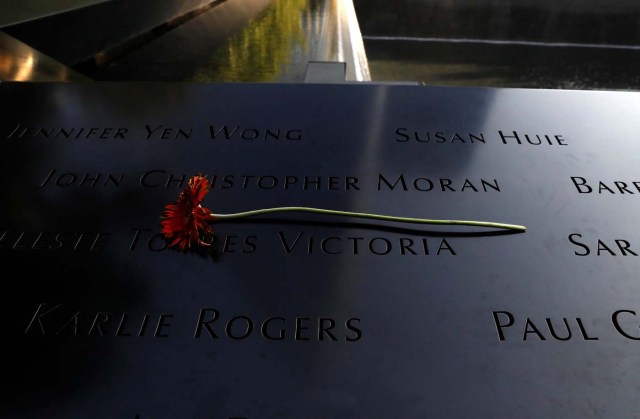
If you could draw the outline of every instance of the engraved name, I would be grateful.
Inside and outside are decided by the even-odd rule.
[[[246,127],[226,125],[209,125],[209,135],[211,139],[217,140],[265,141],[283,140],[294,141],[299,141],[303,139],[303,132],[301,129],[281,128],[264,128]]]
[[[435,239],[402,237],[389,238],[385,237],[343,236],[320,236],[309,235],[302,231],[295,233],[289,233],[282,231],[278,231],[278,237],[283,250],[287,254],[297,254],[301,253],[335,255],[345,254],[356,255],[370,254],[379,256],[393,254],[405,256],[428,256],[433,255],[437,256],[445,254],[452,255],[458,255],[452,245],[444,238]]]
[[[359,191],[368,187],[381,191],[458,192],[485,193],[502,192],[498,179],[470,178],[456,179],[440,177],[411,176],[400,173],[392,174],[379,174],[375,177],[364,179],[353,176],[313,175],[279,175],[217,174],[207,175],[212,190],[240,189],[245,190],[285,190],[308,191]],[[123,172],[75,172],[59,170],[54,168],[43,174],[35,187],[39,188],[52,187],[67,188],[71,187],[90,188],[111,188],[120,186],[128,179],[136,179],[140,187],[147,188],[181,189],[186,185],[191,174],[171,173],[162,169],[149,170],[138,176],[127,175]]]
[[[265,339],[275,341],[288,339],[295,341],[307,341],[311,340],[324,341],[340,341],[354,342],[362,339],[362,331],[359,326],[361,319],[354,317],[341,321],[331,317],[322,317],[318,318],[304,317],[287,318],[280,316],[274,316],[262,319],[254,319],[245,315],[231,317],[222,315],[220,311],[214,308],[204,308],[200,310],[194,335],[195,338],[207,337],[214,339],[225,337],[235,340],[242,340],[254,335],[258,335]]]
[[[37,187],[38,188],[42,188],[48,185],[54,185],[60,187],[78,186],[79,187],[116,187],[120,185],[124,177],[124,173],[84,173],[80,174],[71,172],[59,172],[55,169],[51,169]]]
[[[4,137],[7,139],[24,139],[28,138],[51,139],[124,139],[128,132],[128,128],[98,127],[41,127],[23,126],[18,124]]]
[[[190,128],[180,128],[166,127],[162,125],[153,126],[149,125],[145,125],[145,139],[179,139],[181,138],[186,139],[190,138],[193,130]]]
[[[259,189],[263,190],[278,189],[287,190],[291,189],[306,190],[360,190],[357,177],[349,176],[307,176],[287,175],[283,176],[261,175],[214,175],[207,175],[211,189]],[[186,174],[173,174],[161,169],[146,171],[140,178],[140,185],[149,188],[155,188],[159,187],[166,188],[172,187],[181,188],[186,184],[190,176]]]
[[[378,174],[377,185],[377,190],[391,190],[410,191],[408,190],[427,192],[431,191],[452,192],[500,192],[499,182],[495,179],[486,180],[481,178],[472,180],[468,179],[453,180],[448,178],[430,178],[418,176],[414,177],[405,176],[404,174],[394,175],[388,175]]]
[[[487,140],[484,133],[477,132],[435,131],[410,129],[405,127],[395,128],[393,141],[397,143],[413,144],[411,143],[430,144],[486,144]],[[563,135],[557,134],[520,132],[515,130],[511,131],[505,131],[499,130],[497,133],[497,139],[499,143],[505,145],[509,144],[522,145],[535,145],[568,146],[567,140]],[[494,141],[494,137],[489,137]]]
[[[548,340],[567,341],[573,339],[584,340],[586,341],[599,340],[599,338],[589,333],[585,327],[584,323],[580,317],[568,319],[564,317],[555,319],[550,318],[536,319],[516,317],[510,311],[493,311],[492,314],[495,327],[500,341],[505,341],[508,339],[518,339],[525,341],[533,339],[538,340]]]
[[[559,317],[555,318],[547,317],[538,317],[518,316],[507,310],[500,311],[492,311],[493,324],[499,341],[568,341],[572,340],[593,341],[601,340],[592,329],[587,328],[581,317]],[[640,341],[640,314],[633,310],[621,309],[612,313],[610,317],[611,325],[617,335],[629,340]],[[601,322],[591,322],[596,325]]]
[[[321,317],[301,316],[291,317],[279,316],[259,317],[240,314],[231,315],[223,314],[218,308],[200,308],[194,318],[193,339],[219,339],[242,340],[255,337],[273,341],[289,340],[294,341],[339,341],[352,342],[359,341],[363,335],[360,325],[361,319],[357,317],[342,319],[327,316]],[[173,329],[176,334],[174,322],[176,315],[167,313],[134,313],[118,311],[97,311],[83,310],[61,303],[57,304],[41,303],[35,310],[24,331],[24,335],[37,336],[106,336],[128,338],[168,338]]]
[[[436,256],[447,255],[456,256],[458,253],[452,242],[444,238],[411,237],[352,235],[330,235],[322,236],[306,234],[304,230],[289,232],[280,230],[275,233],[275,240],[280,244],[280,248],[285,255],[315,254],[322,255],[374,255],[378,256],[397,255],[410,257],[415,256]],[[257,235],[216,235],[211,241],[207,238],[202,238],[210,244],[209,250],[213,252],[244,254],[251,254],[257,251],[261,241]],[[155,252],[163,251],[168,248],[167,242],[163,235],[150,228],[132,228],[133,235],[129,245],[129,251],[147,250]],[[267,237],[266,241],[272,243],[273,237]],[[271,244],[267,247],[272,248]]]
[[[213,252],[250,254],[256,251],[258,237],[254,235],[245,236],[229,235],[216,235],[213,239],[209,238],[202,238],[210,244],[209,250]],[[135,251],[141,249],[146,249],[153,252],[163,251],[167,249],[168,245],[167,241],[161,233],[156,233],[151,228],[132,228],[133,236],[129,246],[129,251]]]
[[[577,176],[572,176],[571,179],[573,185],[578,193],[583,194],[618,194],[622,195],[627,194],[631,195],[636,194],[640,194],[640,181],[628,181],[630,180],[623,181],[619,180],[606,182],[599,180],[587,180],[586,178]]]
[[[603,240],[599,238],[585,239],[581,233],[573,233],[568,236],[568,240],[574,246],[574,255],[581,256],[638,256],[638,252],[631,248],[631,244],[629,240],[620,238]]]
[[[102,249],[109,234],[101,232],[62,232],[40,231],[26,231],[4,230],[0,229],[0,249],[21,250],[36,250],[41,251],[62,250],[85,251],[96,251]]]
[[[174,316],[170,314],[157,314],[147,313],[137,317],[126,312],[119,313],[106,311],[86,312],[67,307],[63,304],[54,304],[42,303],[38,306],[26,328],[24,334],[28,335],[103,336],[140,337],[151,336],[158,338],[168,337],[167,330],[171,325],[170,321]]]
[[[523,132],[514,131],[508,132],[498,131],[499,136],[502,144],[535,145],[568,146],[567,140],[562,135],[544,134],[522,133]]]
[[[394,141],[401,143],[413,142],[424,143],[434,143],[438,144],[447,143],[467,144],[482,143],[486,142],[483,133],[465,133],[438,131],[422,131],[410,130],[407,128],[397,128],[395,131],[396,136]]]

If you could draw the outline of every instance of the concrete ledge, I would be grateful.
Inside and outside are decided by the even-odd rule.
[[[346,63],[342,62],[324,62],[312,61],[308,63],[304,81],[306,83],[344,83],[346,76]]]

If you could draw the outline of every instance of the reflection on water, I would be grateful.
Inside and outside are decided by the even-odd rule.
[[[64,35],[46,34],[59,24],[72,33],[89,32],[82,29],[86,19],[99,13],[92,7],[47,18],[29,25],[19,25],[18,31],[28,38],[34,38],[41,44],[54,43],[57,56],[69,56],[69,50],[83,51],[82,58],[66,64],[91,79],[102,81],[187,81],[210,82],[304,82],[309,61],[345,62],[346,66],[346,81],[370,81],[367,61],[354,6],[352,0],[222,0],[178,14],[154,27],[139,27],[133,36],[105,34],[103,29],[92,28],[91,38],[100,38],[100,42],[86,42],[81,37],[68,44]],[[139,16],[128,16],[123,0],[117,9],[99,8],[112,11],[104,19],[114,19],[125,25],[135,25]],[[77,24],[70,22],[70,14],[76,17]],[[129,10],[139,10],[132,5]]]
[[[274,0],[270,8],[258,19],[253,20],[237,35],[231,38],[224,47],[220,48],[207,65],[200,68],[193,79],[199,81],[258,82],[302,82],[309,61],[337,61],[347,63],[347,80],[369,81],[368,66],[354,9],[350,2],[345,0]]]
[[[312,61],[341,61],[347,63],[347,80],[368,80],[368,67],[353,5],[350,0],[235,0],[225,2],[138,48],[122,55],[107,66],[93,71],[89,76],[98,80],[177,80],[207,82],[303,82],[308,63]]]
[[[313,24],[317,17],[317,9],[311,6],[309,0],[275,0],[261,18],[252,21],[238,34],[234,36],[211,57],[207,63],[199,68],[192,78],[196,81],[259,82],[286,81],[301,79],[304,74],[298,67],[302,64],[296,57],[306,57],[309,44],[308,40],[309,32],[313,32]],[[317,2],[311,2],[313,6]]]

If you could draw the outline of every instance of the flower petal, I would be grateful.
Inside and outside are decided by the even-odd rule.
[[[185,250],[190,249],[192,245],[203,245],[207,246],[209,245],[200,238],[203,236],[210,236],[215,232],[209,222],[213,220],[210,210],[200,205],[209,190],[209,182],[205,175],[197,175],[190,178],[187,185],[175,201],[166,205],[164,210],[162,222],[160,223],[162,227],[161,231],[168,243],[168,247],[172,247],[176,246],[181,250]]]

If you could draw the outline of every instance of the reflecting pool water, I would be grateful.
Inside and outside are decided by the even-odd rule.
[[[562,89],[640,90],[640,49],[608,48],[581,46],[552,46],[503,43],[499,44],[476,42],[414,41],[403,39],[386,39],[365,36],[365,45],[373,80],[416,81],[431,85],[483,86]]]
[[[434,0],[355,0],[373,80],[408,80],[437,85],[468,85],[539,88],[640,90],[640,2],[632,0],[605,1],[601,0],[584,0],[579,2],[550,0],[451,0],[446,2]]]
[[[240,1],[227,1],[139,48],[131,51],[105,66],[93,70],[88,76],[98,80],[177,80],[207,82],[217,81],[232,82],[302,82],[309,61],[346,61],[349,69],[360,69],[360,74],[350,70],[348,80],[367,81],[366,60],[353,6],[349,0],[244,0]]]
[[[348,81],[413,82],[435,85],[458,85],[535,88],[640,90],[640,3],[635,0],[563,2],[550,0],[396,0],[179,0],[190,7],[168,10],[147,21],[149,11],[136,2],[95,0],[99,4],[4,30],[38,50],[93,80],[126,81],[267,82],[303,82],[310,61],[345,61]],[[97,19],[118,22],[132,30],[117,36],[88,23]],[[3,59],[6,68],[18,62],[21,69],[28,69],[29,61]]]

